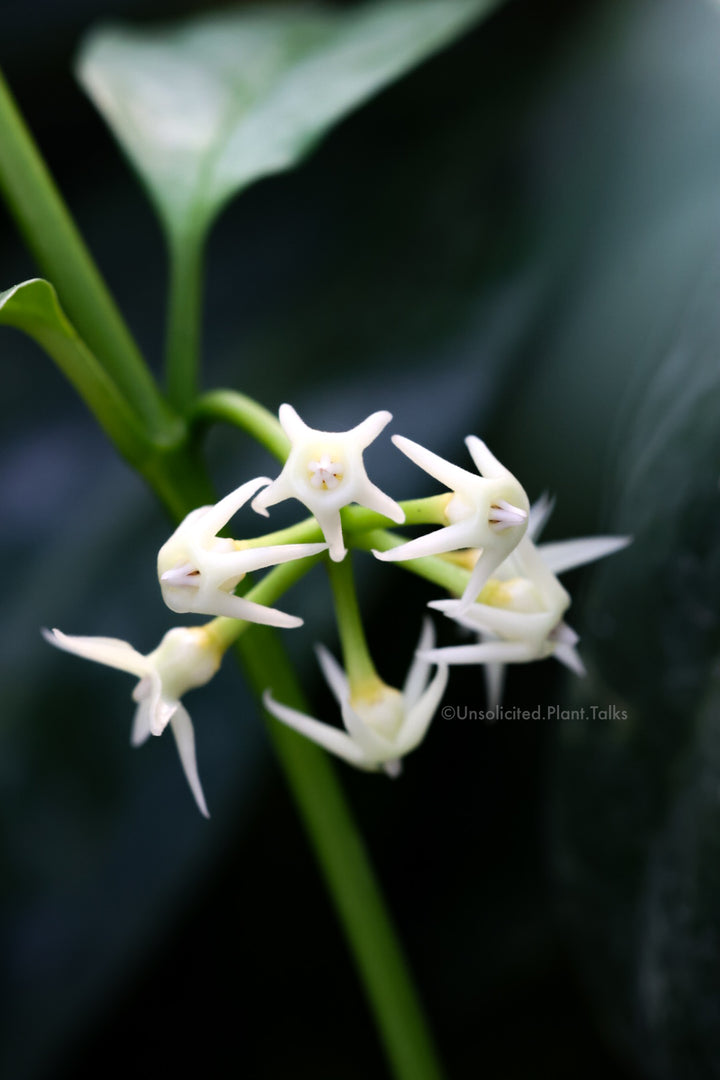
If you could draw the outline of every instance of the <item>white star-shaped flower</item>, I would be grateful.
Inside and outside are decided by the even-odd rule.
[[[631,541],[626,537],[590,537],[536,546],[533,541],[550,510],[549,501],[541,500],[533,509],[528,533],[488,580],[475,603],[469,607],[461,600],[432,600],[428,606],[441,611],[464,627],[476,631],[480,640],[475,644],[424,650],[422,655],[429,661],[450,664],[485,664],[489,699],[495,706],[500,698],[505,664],[529,662],[553,656],[580,676],[586,672],[575,646],[580,638],[562,619],[572,600],[555,575],[619,551]]]
[[[222,657],[222,649],[205,627],[172,629],[164,635],[158,647],[148,655],[141,654],[125,641],[110,638],[67,635],[58,630],[43,630],[43,635],[49,643],[63,650],[132,674],[140,679],[131,696],[137,705],[131,733],[132,746],[140,746],[150,734],[160,735],[169,722],[175,739],[184,772],[201,814],[209,816],[197,770],[193,724],[180,699],[187,691],[206,684],[218,670]]]
[[[274,700],[269,690],[264,693],[264,706],[272,715],[352,765],[367,771],[383,771],[394,777],[401,772],[401,758],[417,747],[424,737],[444,692],[449,671],[442,660],[434,677],[428,684],[431,663],[423,656],[416,654],[401,692],[375,678],[358,693],[351,694],[349,682],[342,668],[325,648],[317,646],[317,655],[324,675],[339,705],[346,732],[328,725]],[[430,620],[426,620],[418,649],[431,650],[434,638],[433,630]]]
[[[278,627],[288,628],[302,625],[302,619],[234,595],[232,590],[247,573],[326,551],[327,544],[288,544],[244,549],[231,538],[218,538],[216,534],[259,488],[270,483],[269,478],[261,477],[247,482],[214,505],[198,508],[188,515],[158,553],[158,575],[164,601],[173,612],[225,616]]]
[[[391,440],[406,456],[453,492],[444,512],[449,524],[435,531],[383,552],[374,551],[375,556],[383,561],[400,561],[455,551],[465,548],[481,549],[481,554],[476,563],[460,604],[465,607],[472,603],[489,577],[518,543],[526,530],[529,505],[525,492],[513,475],[499,462],[479,438],[470,435],[465,441],[480,475],[474,474],[451,463],[409,439],[397,435]]]
[[[256,496],[252,503],[253,509],[267,517],[267,508],[289,498],[299,499],[315,517],[328,543],[332,561],[341,561],[346,553],[343,541],[340,509],[354,502],[382,514],[400,525],[406,517],[401,507],[369,480],[362,457],[363,451],[380,433],[392,417],[387,411],[376,412],[355,427],[345,432],[330,432],[309,428],[291,405],[283,404],[279,411],[279,420],[291,443],[291,450],[282,471],[273,482]]]

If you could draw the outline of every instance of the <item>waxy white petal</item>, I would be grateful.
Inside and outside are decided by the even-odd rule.
[[[421,651],[430,649],[434,646],[435,634],[433,623],[429,617],[425,617],[423,620],[420,638],[402,690],[407,707],[412,708],[420,698],[429,678],[431,664],[420,655]]]
[[[601,536],[546,543],[539,546],[538,551],[547,567],[556,575],[607,556],[624,548],[632,541],[630,537]]]
[[[205,800],[197,769],[194,732],[193,726],[189,715],[182,705],[179,704],[171,720],[171,727],[176,743],[181,763],[187,780],[200,811],[206,818],[210,817]]]
[[[418,746],[424,738],[446,689],[449,673],[447,666],[440,662],[435,675],[425,691],[412,707],[408,708],[406,719],[398,738],[398,745],[403,754],[407,754]],[[427,663],[427,652],[418,659]]]
[[[320,722],[294,709],[275,701],[270,692],[266,690],[262,697],[265,709],[278,719],[332,753],[340,757],[349,763],[363,769],[373,769],[376,765],[368,760],[360,748],[347,733]]]
[[[546,491],[530,507],[528,525],[526,535],[529,539],[536,541],[541,533],[554,508],[555,501],[554,497],[550,497]]]
[[[315,647],[316,654],[324,676],[338,704],[342,706],[343,702],[349,699],[350,693],[348,680],[343,669],[334,656],[323,645],[319,644]]]
[[[118,639],[100,637],[68,635],[57,629],[50,631],[43,628],[42,633],[46,641],[56,647],[84,658],[110,666],[141,678],[151,672],[151,667],[146,658],[126,642]]]
[[[451,646],[429,650],[422,654],[427,660],[433,663],[447,665],[467,665],[491,662],[502,663],[517,663],[535,659],[532,648],[524,642],[496,641],[487,641],[469,645]]]

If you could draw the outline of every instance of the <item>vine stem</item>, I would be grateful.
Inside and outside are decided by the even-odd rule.
[[[442,1080],[442,1072],[394,926],[385,905],[366,850],[326,753],[265,713],[268,730],[315,851],[327,888],[334,901],[389,1059],[398,1080]],[[263,627],[251,627],[237,645],[247,676],[258,696],[269,686],[286,705],[308,712],[307,706],[278,634]]]
[[[170,265],[166,343],[166,377],[169,401],[182,413],[186,413],[196,398],[201,337],[204,252],[203,232],[199,229],[169,240],[169,259]]]
[[[362,685],[379,681],[368,647],[361,616],[354,580],[351,560],[352,556],[349,551],[341,562],[326,561],[327,569],[333,593],[336,619],[341,643],[344,665],[352,693],[356,692]]]
[[[217,421],[225,422],[244,430],[282,462],[286,460],[290,447],[290,442],[278,420],[271,412],[249,397],[234,390],[218,389],[202,394],[196,401],[190,418],[191,423],[202,424]]]

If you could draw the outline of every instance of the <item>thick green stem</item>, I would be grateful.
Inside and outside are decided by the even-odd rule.
[[[202,318],[203,262],[203,232],[185,234],[176,241],[171,240],[169,253],[170,267],[166,347],[166,372],[168,395],[172,404],[182,413],[188,410],[196,397],[199,366]]]
[[[155,448],[153,453],[144,464],[141,470],[142,475],[158,496],[175,521],[179,521],[188,513],[199,506],[214,503],[216,498],[212,484],[204,465],[192,446],[181,440],[175,448]]]
[[[441,1080],[442,1073],[393,923],[386,909],[365,848],[327,756],[308,741],[266,714],[269,733],[307,830],[355,960],[394,1074],[400,1080]],[[237,644],[248,679],[259,696],[271,685],[276,697],[292,707],[308,711],[277,632],[254,626]]]
[[[351,692],[356,692],[368,682],[378,682],[378,677],[368,647],[358,602],[352,569],[350,553],[340,562],[327,561],[327,568],[333,592],[335,612],[341,643],[345,670],[350,684]]]
[[[87,249],[21,116],[4,79],[0,72],[0,189],[19,228],[40,269],[56,287],[62,306],[83,339],[111,377],[129,404],[144,420],[151,438],[163,434],[171,421],[171,416],[104,281]]]

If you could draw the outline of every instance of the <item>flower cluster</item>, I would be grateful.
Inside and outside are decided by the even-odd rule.
[[[477,471],[462,469],[405,437],[394,435],[392,441],[403,454],[449,490],[445,494],[413,502],[412,523],[440,526],[405,543],[384,529],[388,523],[405,524],[406,510],[369,480],[362,453],[390,422],[391,414],[378,411],[349,431],[333,432],[309,428],[287,403],[280,408],[279,421],[291,447],[278,477],[248,480],[214,505],[192,510],[158,552],[157,569],[163,600],[173,612],[215,616],[206,626],[170,629],[156,649],[145,656],[123,641],[45,631],[46,640],[60,648],[133,674],[139,681],[132,694],[137,705],[131,738],[133,746],[171,726],[188,783],[203,815],[208,813],[198,774],[192,722],[180,699],[186,692],[208,682],[220,666],[223,654],[250,622],[288,629],[302,625],[302,619],[267,605],[293,581],[279,567],[303,561],[295,577],[326,553],[343,653],[344,667],[319,645],[318,660],[338,704],[345,730],[322,723],[275,699],[270,686],[263,697],[266,709],[276,718],[358,768],[397,776],[404,756],[422,741],[444,692],[450,664],[483,664],[493,702],[500,696],[504,666],[553,656],[581,675],[584,668],[576,650],[577,636],[562,620],[571,600],[555,574],[616,551],[628,542],[625,538],[601,537],[540,546],[534,543],[551,507],[545,498],[531,509],[523,487],[478,438],[470,435],[465,442]],[[400,563],[443,585],[452,595],[429,604],[478,636],[476,644],[435,648],[433,626],[428,618],[402,691],[386,685],[376,672],[365,641],[346,546],[348,520],[351,546],[371,548],[377,560]],[[248,502],[254,512],[267,518],[270,506],[294,498],[309,510],[313,519],[273,536],[242,540],[217,535]],[[246,595],[235,593],[248,574],[277,567]],[[340,514],[352,502],[365,509],[350,520]]]

